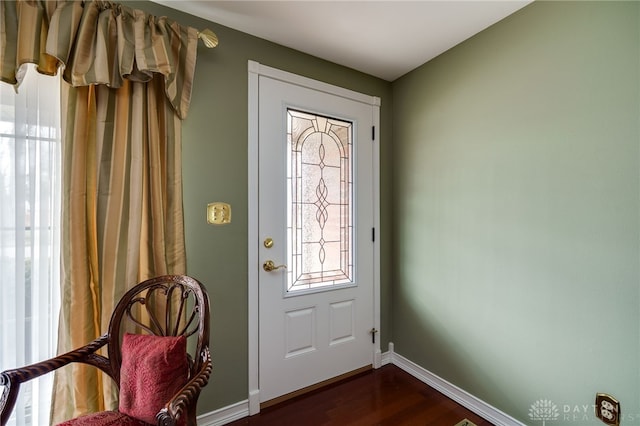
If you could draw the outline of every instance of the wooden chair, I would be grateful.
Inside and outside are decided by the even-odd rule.
[[[184,336],[189,339],[185,356],[183,352],[186,383],[168,400],[155,416],[158,425],[185,424],[189,426],[196,426],[196,405],[201,390],[207,384],[212,368],[209,346],[209,300],[204,286],[197,280],[186,276],[170,275],[150,279],[136,285],[123,296],[115,308],[110,321],[108,332],[85,346],[51,359],[28,366],[0,373],[0,385],[4,387],[0,396],[0,426],[6,426],[15,404],[21,384],[73,362],[85,363],[97,367],[113,379],[121,392],[120,412],[105,412],[106,416],[114,415],[126,418],[122,411],[122,394],[121,373],[123,357],[122,346],[125,333],[137,333],[133,336],[173,336],[174,341],[180,340],[184,348]],[[135,419],[130,422],[118,419],[115,424],[145,424]],[[105,345],[108,358],[96,352]],[[169,338],[160,341],[173,340]]]

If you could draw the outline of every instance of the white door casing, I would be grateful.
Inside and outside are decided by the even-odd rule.
[[[379,248],[374,236],[379,229],[378,165],[379,99],[281,71],[249,61],[249,316],[249,414],[259,413],[260,403],[371,364],[377,368],[380,364],[380,348],[378,335],[372,343],[371,328],[379,330]],[[312,289],[295,293],[287,291],[287,269],[265,272],[262,263],[272,259],[276,265],[287,263],[286,154],[287,112],[289,108],[352,122],[354,129],[353,195],[354,205],[353,241],[354,267],[350,279],[334,288]],[[274,239],[273,247],[268,248],[263,244],[267,237]]]

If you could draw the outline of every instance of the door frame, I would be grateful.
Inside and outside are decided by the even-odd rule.
[[[380,216],[380,186],[379,181],[380,147],[379,143],[380,125],[379,118],[380,98],[367,95],[260,64],[249,59],[248,64],[248,228],[248,395],[249,416],[260,412],[259,383],[259,293],[258,283],[260,269],[259,258],[258,208],[259,182],[258,174],[259,160],[258,152],[259,134],[258,126],[259,108],[259,77],[264,76],[372,105],[373,109],[373,123],[375,127],[373,134],[373,200],[375,236],[374,245],[374,284],[373,293],[374,327],[380,331]],[[380,333],[373,347],[372,362],[374,368],[381,367]]]

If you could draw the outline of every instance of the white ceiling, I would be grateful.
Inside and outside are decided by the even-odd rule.
[[[425,0],[403,1],[382,0],[368,1],[314,1],[298,0],[280,1],[260,0],[256,1],[176,0],[154,0],[159,3],[252,35],[391,81],[419,66],[509,15],[530,3],[533,0]]]

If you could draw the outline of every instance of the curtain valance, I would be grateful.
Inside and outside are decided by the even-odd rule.
[[[63,80],[76,87],[97,84],[117,88],[122,86],[124,79],[140,82],[151,81],[154,73],[163,74],[166,95],[179,117],[184,120],[188,112],[195,69],[198,34],[196,29],[183,26],[165,17],[158,17],[110,1],[36,0],[20,0],[0,2],[0,80],[16,86],[20,85],[27,63],[36,63],[40,73],[55,75],[59,67],[64,67]]]

